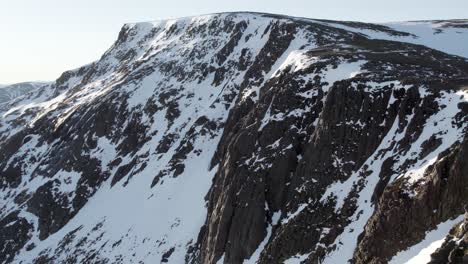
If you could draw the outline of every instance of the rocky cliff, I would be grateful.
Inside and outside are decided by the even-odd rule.
[[[196,17],[124,25],[114,45],[98,61],[64,73],[54,82],[0,106],[0,263],[347,263],[404,263],[408,261],[419,263],[457,263],[466,259],[468,249],[463,219],[468,198],[468,71],[467,48],[453,40],[465,40],[468,35],[467,21],[432,21],[382,25],[353,22],[328,21],[255,13],[223,13]],[[433,35],[417,34],[430,29]]]

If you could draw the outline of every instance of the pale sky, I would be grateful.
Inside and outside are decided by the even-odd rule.
[[[320,0],[231,0],[227,1],[215,0],[112,0],[0,0],[0,84],[40,80],[48,81],[55,80],[64,71],[75,68],[98,59],[114,42],[123,23],[146,21],[228,11],[253,11],[285,14],[295,16],[340,20],[352,20],[374,22],[434,19],[468,18],[468,0]]]

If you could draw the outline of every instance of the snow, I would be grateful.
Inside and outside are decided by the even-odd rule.
[[[97,139],[97,147],[91,151],[90,156],[100,161],[101,162],[101,166],[104,169],[108,168],[109,163],[117,156],[116,146],[107,138],[105,137],[101,137]]]
[[[392,127],[383,140],[379,147],[367,160],[360,169],[351,175],[348,180],[341,182],[336,182],[330,186],[320,200],[324,202],[331,196],[335,196],[336,202],[335,208],[338,212],[344,204],[344,200],[348,195],[359,179],[359,175],[361,171],[368,171],[372,173],[366,179],[366,184],[363,190],[360,191],[357,203],[358,207],[351,218],[353,220],[335,240],[336,250],[327,255],[323,263],[346,263],[352,256],[357,243],[358,235],[363,232],[365,224],[374,211],[374,206],[370,203],[373,192],[379,180],[380,169],[385,158],[378,156],[379,150],[388,148],[392,142],[392,138],[397,129],[398,123],[398,119],[396,119]]]
[[[330,64],[325,71],[321,81],[329,84],[322,88],[326,93],[335,82],[355,77],[358,74],[362,72],[361,67],[367,62],[364,60],[360,60],[353,62],[343,62],[339,64],[335,69]]]
[[[283,264],[299,264],[303,261],[307,259],[310,254],[305,254],[301,255],[296,255],[284,261]]]
[[[176,249],[171,258],[171,262],[182,263],[185,256],[185,247],[187,243],[197,237],[199,228],[204,222],[206,215],[205,203],[203,198],[211,185],[211,179],[214,175],[215,169],[208,171],[210,158],[214,152],[216,144],[207,144],[208,148],[202,155],[189,157],[186,163],[186,172],[176,178],[166,178],[163,183],[150,189],[151,182],[154,176],[154,171],[158,171],[157,165],[149,166],[135,178],[125,187],[118,184],[111,188],[109,181],[98,191],[66,226],[40,243],[37,248],[29,252],[23,252],[18,260],[26,260],[49,247],[55,248],[61,239],[69,232],[83,226],[76,234],[79,237],[84,237],[99,223],[104,221],[102,240],[98,241],[93,247],[101,248],[102,256],[115,261],[115,250],[110,247],[112,243],[102,244],[106,241],[118,242],[127,231],[128,237],[117,246],[121,252],[136,253],[134,257],[143,261],[156,262],[160,260],[162,254],[175,245]],[[161,239],[167,244],[161,245],[153,239]],[[149,242],[134,244],[146,238]],[[96,235],[97,232],[90,232]],[[146,254],[151,251],[151,255]]]
[[[281,72],[283,72],[288,66],[292,66],[294,72],[298,71],[302,69],[307,66],[307,62],[314,62],[316,58],[308,58],[305,54],[306,50],[315,48],[316,46],[311,35],[306,34],[302,29],[294,35],[296,36],[291,42],[288,47],[283,53],[275,62],[268,73],[266,73],[263,81],[260,85],[251,87],[243,91],[242,99],[244,100],[249,97],[253,100],[257,102],[259,94],[259,89],[272,78],[277,78]],[[260,46],[264,46],[269,36],[269,31],[268,34],[261,38],[266,40]],[[255,98],[249,96],[255,92],[256,94]]]
[[[454,219],[451,219],[439,224],[435,229],[428,232],[423,240],[416,244],[405,250],[400,252],[390,260],[389,264],[412,264],[427,263],[431,260],[430,255],[436,251],[442,244],[446,235],[447,235],[452,227],[463,220],[463,214]]]
[[[272,76],[273,77],[278,77],[280,73],[284,71],[290,66],[290,71],[294,73],[307,68],[312,64],[319,62],[319,58],[315,57],[311,57],[307,55],[307,50],[296,50],[290,47],[293,46],[298,46],[297,45],[291,45],[287,52],[283,53],[288,55],[286,58],[277,62],[280,66],[277,67]],[[295,38],[294,43],[299,43]]]
[[[265,126],[269,123],[273,121],[280,121],[284,120],[284,115],[283,113],[279,113],[272,115],[271,112],[271,107],[272,103],[271,102],[262,120],[258,129],[259,132],[262,131]],[[272,102],[274,101],[273,99]]]
[[[327,22],[315,21],[315,22],[332,26],[338,28],[344,29],[352,32],[361,33],[372,39],[377,39],[390,40],[411,43],[421,45],[447,53],[468,58],[468,32],[468,28],[445,27],[443,28],[440,23],[435,23],[431,21],[409,22],[403,22],[383,23],[382,26],[386,26],[394,30],[411,34],[410,36],[395,36],[383,31],[348,26],[337,22]]]
[[[140,111],[142,115],[140,121],[147,126],[146,134],[151,136],[148,142],[135,153],[122,157],[116,149],[123,139],[116,140],[108,138],[92,136],[97,142],[96,147],[83,154],[99,160],[103,171],[108,171],[110,163],[117,157],[122,158],[121,166],[130,163],[134,158],[139,158],[139,165],[147,161],[147,166],[129,180],[131,174],[141,166],[136,166],[119,182],[111,187],[111,182],[117,168],[111,169],[109,179],[105,182],[78,213],[60,230],[41,242],[36,237],[31,240],[37,245],[32,251],[21,251],[15,260],[27,262],[42,252],[51,252],[69,232],[77,230],[74,234],[78,238],[88,237],[87,250],[99,250],[102,257],[114,262],[123,256],[126,261],[159,262],[164,253],[174,247],[174,252],[170,258],[170,263],[184,263],[187,247],[195,243],[198,233],[206,218],[205,196],[211,186],[216,167],[209,169],[211,160],[223,130],[212,131],[204,136],[200,134],[190,142],[198,153],[190,152],[182,162],[186,168],[183,173],[174,178],[171,171],[152,188],[150,187],[155,176],[161,171],[169,169],[171,160],[199,117],[204,116],[213,122],[224,122],[230,110],[225,108],[222,97],[231,90],[212,87],[212,75],[201,82],[197,80],[187,80],[181,88],[176,78],[164,76],[159,71],[155,71],[137,84],[130,82],[122,86],[122,76],[117,73],[107,72],[86,84],[70,96],[67,91],[50,100],[46,97],[28,105],[22,104],[4,115],[8,116],[17,111],[24,111],[30,108],[38,108],[42,110],[41,114],[32,118],[33,120],[56,109],[64,101],[70,102],[56,116],[57,126],[66,121],[82,105],[96,103],[116,90],[129,93],[127,111]],[[176,97],[171,97],[167,100],[177,100],[180,115],[171,123],[165,118],[166,110],[157,111],[153,116],[141,111],[142,106],[153,96],[159,96],[162,92],[177,88]],[[65,193],[75,189],[77,180],[80,176],[79,172],[62,170],[53,177],[61,179],[57,191]],[[141,42],[151,30],[153,26],[146,24],[133,25],[138,28],[129,43],[117,49],[124,50],[137,42],[148,47],[156,44],[149,39]],[[156,154],[156,149],[163,137],[169,134],[179,135],[164,155]],[[154,59],[166,60],[176,53],[182,62],[181,51],[168,49],[167,51],[151,54]],[[117,67],[112,56],[116,51],[110,51],[102,59],[109,72]],[[68,252],[58,256],[57,262],[62,261],[78,247],[79,238],[69,243]],[[44,178],[37,177],[24,187],[32,191],[44,184]],[[164,45],[175,45],[180,36],[165,40]],[[141,67],[148,63],[142,53],[135,59],[144,61]],[[217,50],[210,50],[206,57],[211,58]],[[38,220],[32,215],[27,221],[33,223]],[[31,139],[29,145],[23,147],[32,148],[35,141]],[[197,98],[188,97],[196,91]],[[222,36],[223,41],[228,40],[227,36]],[[82,261],[83,256],[79,256],[78,262]],[[75,77],[71,82],[79,82]],[[162,34],[155,37],[163,39]],[[95,111],[92,107],[86,111]],[[199,131],[200,127],[195,127],[195,131]],[[189,48],[181,45],[182,49]],[[203,23],[197,19],[196,23]]]
[[[398,168],[404,160],[415,158],[422,150],[422,144],[433,135],[438,135],[442,142],[442,144],[430,153],[422,160],[413,165],[407,172],[400,176],[408,178],[410,183],[414,183],[422,178],[426,169],[436,161],[439,154],[450,147],[456,142],[461,140],[464,135],[463,131],[467,127],[467,123],[458,128],[453,122],[453,119],[460,110],[457,105],[462,102],[468,102],[468,92],[464,91],[458,91],[454,93],[441,92],[441,97],[436,100],[439,105],[444,107],[433,115],[429,117],[425,125],[421,134],[404,156],[400,160],[400,162],[393,167]]]
[[[331,86],[333,86],[335,82],[352,78],[363,71],[361,69],[366,62],[365,60],[359,60],[354,62],[342,61],[337,67],[329,66],[321,73],[317,74],[310,74],[305,77],[311,80],[316,76],[320,76],[322,83],[327,83],[322,86],[323,91],[327,92]],[[307,63],[312,63],[309,67],[320,60],[312,57],[307,59],[303,54],[296,51],[292,51],[282,63],[276,63],[280,65],[276,70],[272,70],[273,74],[272,77],[278,77],[281,72],[290,67],[295,71],[303,68],[305,64],[304,60],[309,62]],[[276,121],[281,121],[290,116],[299,117],[310,110],[310,106],[308,106],[304,109],[295,109],[288,113],[280,112],[272,115],[271,103],[270,104],[260,123],[258,130],[260,133],[268,123]],[[316,91],[308,91],[296,94],[306,99],[309,98],[316,94]],[[278,61],[282,61],[282,59],[287,52],[286,51]],[[275,102],[273,98],[271,102]],[[296,44],[292,46],[299,46]]]
[[[253,34],[254,38],[247,41],[243,38],[244,43],[243,46],[248,46],[246,47],[256,51],[253,55],[254,58],[259,54],[261,49],[267,42],[270,34],[270,30],[268,30],[267,34],[263,35],[259,37],[256,36],[255,32],[263,32],[268,25],[268,23],[262,24],[257,21],[253,24],[251,20],[248,27],[245,31],[244,36],[246,35]],[[255,85],[247,88],[243,90],[240,96],[242,100],[247,100],[245,99],[250,98],[256,102],[258,99],[260,86]],[[256,96],[250,96],[255,95]],[[269,78],[264,78],[267,79]]]
[[[304,204],[300,204],[295,212],[291,213],[288,212],[287,216],[281,222],[283,225],[288,223],[289,221],[293,219],[300,214],[303,210],[307,208],[308,204],[306,203],[302,203]]]
[[[223,264],[224,262],[225,254],[223,254],[221,258],[215,263],[217,264]]]
[[[385,25],[396,30],[410,33],[417,36],[416,38],[412,37],[398,38],[394,39],[397,40],[422,45],[438,50],[451,54],[468,58],[468,28],[458,28],[452,27],[442,28],[440,23],[426,22],[400,22],[398,23],[389,23]],[[441,31],[440,33],[436,32],[439,30]]]

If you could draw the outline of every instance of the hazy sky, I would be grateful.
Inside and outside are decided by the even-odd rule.
[[[9,83],[34,80],[54,80],[65,70],[72,69],[96,60],[114,42],[121,27],[125,23],[186,16],[225,11],[255,11],[285,14],[305,17],[344,20],[355,20],[375,22],[450,18],[468,18],[468,0],[317,0],[232,0],[228,1],[202,0],[135,0],[131,1],[116,0],[0,0],[0,83]]]

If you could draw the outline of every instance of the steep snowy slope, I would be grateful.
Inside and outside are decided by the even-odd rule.
[[[0,85],[0,104],[10,101],[29,92],[42,86],[46,85],[46,83],[40,82],[23,82],[25,83],[20,83],[8,85]]]
[[[406,40],[413,35],[381,25],[315,20],[257,13],[225,13],[179,19],[124,25],[114,45],[98,61],[64,73],[57,81],[0,106],[0,263],[318,263],[344,263],[348,260],[358,263],[380,263],[405,261],[415,257],[431,260],[429,254],[440,248],[438,257],[442,262],[458,249],[449,242],[463,238],[464,233],[458,230],[468,198],[468,137],[468,63],[466,59],[419,45],[389,40],[400,36]],[[383,40],[361,32],[368,29],[389,39]],[[455,226],[453,232],[443,241],[450,228]]]

